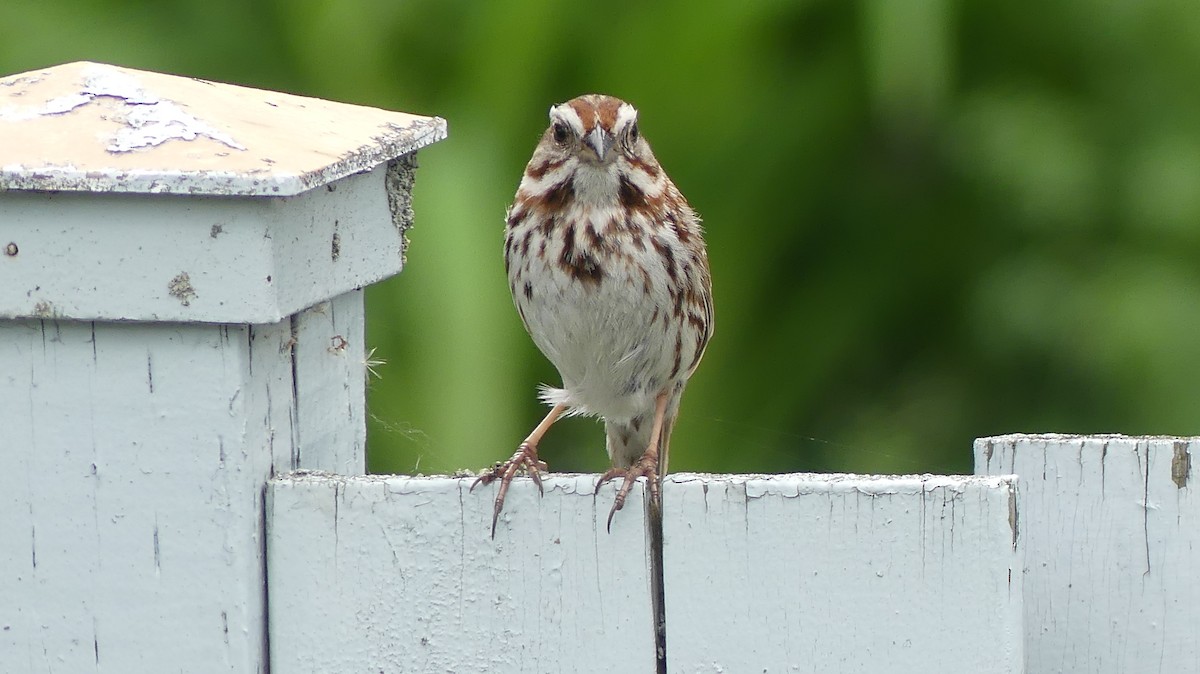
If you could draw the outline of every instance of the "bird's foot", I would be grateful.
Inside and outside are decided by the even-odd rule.
[[[600,477],[596,486],[597,492],[603,484],[618,477],[623,477],[623,483],[618,491],[608,517],[606,528],[611,532],[611,523],[616,512],[622,508],[633,485],[639,477],[646,477],[651,497],[653,503],[659,503],[659,477],[657,469],[658,459],[657,454],[649,451],[627,468],[612,467]]]
[[[520,471],[530,476],[538,488],[540,494],[544,494],[540,472],[548,470],[547,464],[538,458],[536,445],[524,441],[507,461],[497,463],[487,472],[479,476],[471,486],[470,491],[480,484],[486,485],[500,479],[500,486],[495,500],[491,534],[494,539],[498,518],[502,510],[507,491],[514,476]]]

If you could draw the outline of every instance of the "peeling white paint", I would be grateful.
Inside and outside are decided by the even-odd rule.
[[[124,120],[126,127],[119,130],[107,148],[110,152],[127,152],[157,145],[173,139],[186,140],[194,140],[200,137],[208,137],[233,149],[244,151],[248,148],[226,134],[222,133],[202,122],[169,101],[162,101],[149,105],[135,107],[129,110]]]
[[[85,85],[82,93],[93,96],[109,96],[122,99],[129,104],[154,104],[160,102],[160,98],[144,90],[136,78],[126,73],[101,64],[87,64],[83,71]]]

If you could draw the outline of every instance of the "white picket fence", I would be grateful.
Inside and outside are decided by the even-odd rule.
[[[476,672],[1200,672],[1200,588],[1191,577],[1200,564],[1200,519],[1190,463],[1196,439],[1016,435],[976,441],[976,476],[670,475],[664,483],[662,525],[647,520],[641,490],[605,531],[614,486],[593,493],[594,475],[550,475],[543,497],[525,477],[515,481],[494,540],[489,531],[494,486],[469,492],[470,478],[365,476],[363,286],[398,272],[402,265],[415,151],[446,136],[443,121],[94,64],[68,64],[1,79],[0,83],[0,459],[0,672],[229,672],[234,674]]]
[[[604,526],[613,488],[593,496],[594,475],[552,476],[542,498],[528,481],[516,484],[495,540],[490,539],[491,493],[469,493],[470,479],[385,476],[351,477],[314,473],[283,477],[272,482],[268,513],[268,577],[270,581],[272,672],[433,672],[655,672],[656,667],[649,538],[637,508],[622,510],[607,533]],[[716,476],[672,475],[664,484],[664,561],[667,664],[671,672],[860,672],[885,666],[892,672],[948,671],[930,663],[952,663],[958,672],[1020,672],[1022,651],[1020,562],[1010,524],[1014,484],[1009,477],[870,477],[839,475]]]

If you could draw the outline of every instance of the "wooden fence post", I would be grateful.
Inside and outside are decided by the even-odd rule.
[[[301,467],[360,474],[364,468],[362,287],[401,270],[414,151],[445,136],[444,121],[93,63],[71,64],[0,78],[0,542],[0,672],[263,672],[267,668],[263,490],[269,476]]]
[[[1027,671],[1033,673],[1121,674],[1128,672],[1200,672],[1200,586],[1195,579],[1200,563],[1200,505],[1191,464],[1197,449],[1197,438],[1046,435],[1011,435],[980,439],[974,444],[977,474],[1020,474],[1020,534],[1025,543],[1023,554]]]

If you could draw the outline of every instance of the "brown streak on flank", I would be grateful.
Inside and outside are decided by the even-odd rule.
[[[674,254],[669,245],[663,242],[661,238],[656,236],[651,239],[652,244],[663,259],[664,268],[669,279],[674,283],[678,281],[678,274]]]
[[[525,233],[521,241],[520,248],[522,256],[528,256],[530,250],[531,240],[534,232],[532,228],[526,229]]]
[[[528,280],[524,284],[523,291],[525,296],[527,300],[532,300],[533,294],[533,289],[531,284]]]
[[[693,358],[688,368],[688,372],[694,371],[698,365],[703,355],[707,342],[707,341],[704,331],[697,334],[696,346]]]
[[[537,254],[539,259],[545,259],[546,251],[549,239],[545,238],[542,238],[539,243],[538,251]]]
[[[658,319],[660,311],[658,307],[655,307],[652,314],[650,322],[651,326]]]
[[[703,334],[706,329],[706,320],[701,316],[695,313],[689,312],[688,315],[688,322],[698,333]]]
[[[631,215],[624,218],[622,230],[629,233],[629,243],[640,252],[646,251],[646,247],[642,230],[634,225],[633,220]]]
[[[644,292],[648,295],[652,294],[653,284],[651,273],[646,269],[642,268],[643,286]],[[655,316],[651,320],[652,324],[655,317],[656,319],[658,309],[655,307]]]
[[[682,346],[681,333],[677,332],[674,350],[673,363],[671,372],[669,378],[673,379],[677,377],[681,368],[682,352]]]
[[[571,264],[567,261],[574,259],[575,233],[575,227],[573,223],[568,225],[562,233],[563,245],[562,244],[561,259],[564,264]]]
[[[692,232],[686,224],[682,225],[680,224],[674,210],[669,210],[666,216],[666,220],[670,227],[675,233],[678,239],[682,243],[688,243],[692,237]]]
[[[529,211],[524,206],[524,204],[520,204],[510,210],[507,220],[507,226],[510,228],[514,228],[520,225],[528,217]]]

